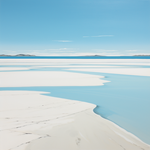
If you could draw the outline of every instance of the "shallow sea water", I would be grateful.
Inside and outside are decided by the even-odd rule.
[[[92,103],[98,105],[94,110],[94,112],[100,115],[105,118],[110,120],[114,122],[128,131],[132,133],[144,141],[150,144],[150,129],[149,131],[150,123],[149,115],[150,113],[150,102],[149,98],[150,94],[150,77],[133,76],[121,75],[110,74],[98,73],[93,73],[103,75],[107,78],[104,78],[112,82],[107,83],[103,86],[87,86],[53,87],[29,87],[7,88],[0,88],[0,90],[21,90],[36,91],[40,91],[51,92],[45,95],[75,100],[77,100]]]
[[[19,90],[38,91],[51,92],[45,95],[56,97],[64,98],[74,100],[82,101],[92,103],[98,105],[94,110],[94,112],[111,121],[115,123],[121,127],[132,133],[148,144],[150,144],[150,121],[149,117],[150,113],[150,77],[143,76],[123,75],[104,73],[83,72],[66,70],[67,68],[35,68],[28,70],[24,71],[64,71],[91,74],[105,76],[104,80],[112,81],[107,83],[102,86],[74,86],[66,87],[68,86],[60,87],[20,87],[4,88],[0,88],[0,91],[7,90]],[[20,65],[21,66],[8,66],[11,67],[24,67]],[[131,66],[123,66],[126,67],[133,67]]]

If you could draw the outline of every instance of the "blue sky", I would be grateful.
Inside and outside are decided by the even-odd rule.
[[[12,54],[25,53],[39,55],[88,55],[92,54],[109,55],[122,55],[145,54],[150,54],[150,0],[0,0],[0,54]]]

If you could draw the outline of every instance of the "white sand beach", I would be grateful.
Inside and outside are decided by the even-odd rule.
[[[150,66],[150,60],[148,59],[0,59],[0,64],[5,66],[6,65],[31,65],[35,66],[40,65],[40,66],[44,65],[45,66],[54,65],[58,66],[57,65],[63,66],[63,65],[80,64],[95,64],[116,65],[141,65]]]
[[[121,128],[117,125],[109,121],[94,113],[93,110],[96,106],[95,104],[60,98],[44,95],[49,93],[34,91],[8,91],[4,90],[0,92],[0,140],[0,150],[150,150],[150,146],[139,139],[132,134]],[[97,75],[93,75],[81,73],[67,72],[67,70],[59,71],[13,71],[7,72],[4,67],[4,71],[0,73],[0,87],[15,87],[60,86],[104,86],[107,81],[103,76]],[[36,60],[12,59],[14,60],[1,59],[0,63],[5,66],[10,65],[22,65],[29,65],[34,68],[39,65],[44,67],[45,65],[50,66],[56,65],[57,66],[64,66],[73,64],[106,64],[116,63],[120,65],[120,63],[141,64],[145,64],[149,65],[150,61],[148,60],[101,60],[78,60],[76,63],[76,60]],[[124,71],[125,75],[127,71],[129,74],[140,75],[141,70],[135,71],[133,72],[129,69]],[[79,71],[95,71],[85,68],[77,69]],[[149,76],[146,71],[142,71],[144,74]],[[121,66],[118,71],[122,72]],[[141,68],[145,70],[150,68]]]
[[[0,150],[150,150],[150,63],[150,0],[0,0]]]
[[[150,147],[131,134],[119,127],[113,123],[97,115],[93,112],[95,105],[83,102],[76,101],[72,101],[65,99],[46,96],[40,94],[45,94],[42,92],[20,91],[0,91],[0,106],[1,130],[0,134],[1,138],[1,144],[0,149],[3,150],[68,150],[96,150],[100,149],[105,150],[120,150],[124,149],[129,150],[142,150],[140,149],[149,150]]]
[[[30,68],[21,67],[23,68],[17,67],[0,67],[0,71],[6,71],[19,70],[28,70]]]
[[[100,78],[104,78],[103,76],[91,75],[78,73],[74,73],[62,71],[25,71],[21,72],[1,72],[0,74],[0,78],[4,80],[0,80],[0,87],[17,87],[42,86],[94,86],[103,85],[103,83],[108,82],[108,81],[100,79]]]
[[[99,69],[92,68],[88,69],[82,68],[84,69],[77,68],[79,69],[68,69],[74,71],[90,72],[94,72],[107,73],[118,74],[127,75],[146,76],[150,76],[150,68],[125,68],[119,67],[121,68],[112,68],[106,69],[108,68],[101,69],[97,68]]]

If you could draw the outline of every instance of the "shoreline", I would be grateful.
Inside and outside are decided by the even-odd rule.
[[[125,60],[117,59],[92,59],[65,59],[38,59],[40,60],[32,59],[0,59],[1,66],[0,70],[0,80],[1,78],[0,87],[1,88],[0,95],[1,127],[0,131],[2,145],[1,145],[0,149],[5,150],[47,150],[51,149],[64,150],[95,150],[99,149],[108,150],[120,150],[124,149],[129,150],[150,150],[150,146],[142,141],[134,135],[110,121],[101,117],[93,112],[93,109],[95,109],[96,105],[81,101],[89,97],[92,101],[91,102],[96,104],[93,100],[93,98],[97,99],[101,98],[107,102],[107,97],[101,95],[98,91],[104,92],[107,96],[108,90],[110,95],[113,93],[109,92],[111,88],[118,87],[113,85],[114,81],[109,80],[108,76],[101,75],[101,72],[114,73],[121,74],[119,73],[132,75],[133,79],[136,75],[149,76],[149,68],[141,68],[137,65],[150,66],[150,60],[146,59],[123,59]],[[95,95],[100,94],[100,96],[93,97],[85,92],[90,92],[90,90],[97,90]],[[72,95],[72,99],[76,99],[76,94],[82,97],[79,101],[68,99],[69,95],[68,91]],[[115,106],[117,103],[116,96],[119,96],[116,92],[113,98]],[[108,104],[106,105],[101,100],[101,103],[97,105],[108,106],[108,110],[111,109]],[[83,71],[98,72],[94,75]],[[40,92],[47,88],[50,89],[45,92]],[[52,97],[48,92],[53,92]],[[69,68],[74,70],[78,71],[69,71]],[[108,101],[110,105],[112,105],[112,101]],[[131,109],[130,116],[134,109]],[[70,91],[66,88],[70,86]],[[115,110],[123,107],[119,106]],[[88,90],[84,91],[83,87]],[[78,86],[78,90],[74,88]],[[57,96],[57,92],[61,94]],[[146,96],[144,100],[148,100]],[[134,65],[131,68],[130,65]],[[13,90],[13,88],[19,90]],[[60,98],[66,96],[66,98]],[[135,116],[137,118],[137,112]],[[135,69],[131,72],[134,67]],[[125,107],[129,105],[124,105]]]
[[[103,149],[112,150],[112,148],[116,150],[124,149],[129,150],[139,150],[142,148],[146,150],[150,149],[149,145],[143,142],[132,134],[126,131],[112,122],[101,117],[93,112],[93,110],[96,106],[96,105],[88,103],[59,98],[42,95],[47,92],[16,91],[1,91],[0,94],[2,104],[1,109],[1,118],[3,118],[3,128],[1,128],[1,138],[5,135],[8,140],[2,139],[3,150],[13,149],[16,150],[45,150],[49,149],[66,150],[72,150],[81,149],[92,150]]]

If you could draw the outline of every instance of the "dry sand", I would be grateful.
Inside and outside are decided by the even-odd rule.
[[[93,113],[95,105],[83,102],[76,101],[42,95],[44,92],[18,91],[0,91],[0,106],[1,130],[0,135],[1,139],[0,150],[150,150],[150,146],[144,143],[134,136],[111,122]]]
[[[19,67],[0,67],[0,71],[6,71],[19,70],[29,70],[29,68],[21,67],[23,68]]]
[[[83,69],[77,68],[79,69],[67,69],[70,70],[75,71],[90,72],[94,72],[105,73],[120,74],[127,75],[131,75],[146,76],[150,76],[150,68],[112,68],[106,69],[108,68],[101,69],[97,68],[99,69],[90,69],[92,68],[88,69],[82,68]]]
[[[98,64],[103,65],[101,64],[110,65],[141,65],[150,66],[150,59],[0,59],[0,64],[3,65],[34,65],[32,66],[41,65],[59,65],[63,65],[80,64]]]
[[[42,92],[26,91],[0,91],[0,150],[150,150],[150,146],[144,143],[136,137],[113,123],[93,113],[93,109],[97,106],[93,104],[53,97],[42,95],[47,93]],[[29,65],[26,69],[49,66],[66,67],[64,66],[70,67],[75,64],[92,64],[102,65],[106,64],[113,65],[150,65],[150,60],[66,60],[34,59],[0,59],[0,63],[5,66],[10,65],[18,65],[18,67],[10,68],[2,67],[0,74],[0,87],[12,87],[47,86],[97,86],[105,84],[107,82],[103,76],[68,72],[66,71],[26,71],[6,72],[15,69],[21,70],[21,65]],[[143,70],[137,71],[135,69],[133,73],[131,69],[125,70],[121,70],[126,68],[120,68],[113,73],[118,73],[121,71],[123,74],[142,75],[148,75],[149,71],[146,73],[147,68],[140,68]],[[104,69],[104,72],[112,73],[109,69]],[[88,71],[83,68],[77,71]],[[113,70],[117,68],[114,66]],[[90,69],[89,71],[95,71]],[[138,72],[143,72],[142,74]],[[96,71],[100,71],[96,69]]]
[[[0,87],[20,87],[39,86],[97,86],[104,85],[102,84],[109,81],[99,79],[101,78],[105,78],[103,76],[93,75],[84,74],[78,73],[74,73],[62,71],[27,71],[19,72],[15,71],[17,72],[0,72]]]

